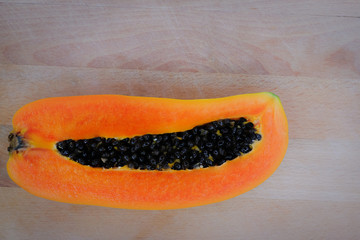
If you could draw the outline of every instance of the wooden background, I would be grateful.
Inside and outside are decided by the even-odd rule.
[[[118,1],[114,0],[88,1],[17,0],[13,1],[0,0],[0,239],[360,239],[360,14],[360,4],[358,0],[337,1],[333,0],[305,1],[290,0],[266,1]],[[258,91],[271,91],[280,96],[289,120],[290,142],[285,159],[274,175],[263,184],[247,193],[225,202],[189,209],[162,211],[139,211],[75,205],[54,202],[32,196],[14,184],[7,175],[6,164],[8,158],[6,136],[11,130],[11,119],[16,110],[28,102],[45,97],[107,93],[178,98],[184,99],[218,97]]]

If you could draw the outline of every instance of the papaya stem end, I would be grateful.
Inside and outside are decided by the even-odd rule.
[[[23,136],[20,135],[20,132],[14,133],[15,132],[11,132],[8,136],[9,146],[7,149],[10,154],[15,151],[17,152],[22,149],[25,148],[26,148],[26,142],[24,140]]]

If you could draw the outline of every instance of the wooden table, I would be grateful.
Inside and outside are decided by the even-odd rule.
[[[146,1],[64,1],[38,0],[14,1],[0,0],[0,209],[0,239],[360,239],[360,45],[360,1],[316,1],[205,1],[163,2],[154,0]],[[264,184],[236,198],[215,204],[188,209],[161,211],[139,211],[75,205],[54,202],[32,196],[14,184],[6,173],[7,151],[7,135],[11,130],[11,119],[16,110],[28,102],[45,97],[92,94],[120,94],[180,98],[184,99],[217,97],[270,90],[280,96],[289,120],[289,147],[282,165]]]

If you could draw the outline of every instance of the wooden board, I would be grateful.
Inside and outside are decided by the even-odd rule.
[[[277,239],[360,239],[360,106],[360,41],[359,1],[342,2],[329,0],[311,1],[195,1],[104,1],[0,0],[0,239]],[[6,173],[7,151],[7,135],[11,130],[11,119],[16,110],[26,103],[45,97],[95,94],[119,94],[179,98],[183,99],[220,97],[243,93],[271,91],[280,96],[288,117],[290,139],[288,151],[279,169],[262,185],[238,197],[212,205],[180,210],[158,211],[139,211],[75,205],[54,202],[32,196],[13,183]]]
[[[306,1],[287,0],[275,1],[176,1],[120,1],[109,0],[95,1],[84,1],[22,0],[8,1],[0,0],[0,63],[10,64],[91,67],[172,71],[258,74],[292,76],[355,78],[360,77],[360,23],[359,18],[360,2],[356,0],[343,2],[330,0]]]
[[[249,239],[262,239],[270,236],[274,239],[355,239],[360,237],[360,190],[358,184],[360,180],[360,134],[358,126],[360,119],[360,81],[348,79],[335,80],[295,77],[252,76],[234,74],[174,73],[132,70],[75,68],[63,67],[0,65],[0,77],[1,85],[0,96],[1,142],[0,189],[1,193],[0,204],[2,209],[0,235],[7,239],[22,239],[28,236],[32,239],[98,239],[102,238],[111,239],[121,235],[126,239],[141,239],[145,238],[164,239],[238,239],[242,237]],[[142,211],[124,210],[87,206],[79,206],[49,201],[32,196],[16,186],[8,177],[5,168],[7,157],[6,149],[7,143],[6,136],[11,129],[11,117],[20,106],[34,100],[52,96],[94,94],[119,94],[182,98],[182,99],[212,97],[217,97],[265,90],[275,92],[282,99],[289,122],[290,140],[288,152],[281,166],[269,180],[255,189],[234,199],[211,205],[191,209],[164,211]]]

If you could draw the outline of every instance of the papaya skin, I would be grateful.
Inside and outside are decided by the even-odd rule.
[[[50,98],[36,101],[25,106],[17,111],[13,119],[13,132],[18,133],[26,144],[26,148],[11,152],[7,167],[8,173],[12,180],[25,190],[37,196],[61,202],[131,209],[146,209],[150,210],[188,208],[218,202],[237,196],[254,188],[271,176],[280,164],[285,155],[288,143],[288,125],[285,113],[278,97],[271,93],[263,93],[247,94],[215,99],[185,100],[114,95],[100,95],[69,97]],[[62,156],[56,151],[55,143],[67,139],[82,139],[100,136],[110,138],[124,138],[147,134],[156,134],[183,131],[205,123],[221,119],[245,117],[253,123],[262,136],[261,141],[254,143],[252,151],[220,166],[199,169],[175,171],[170,169],[163,171],[138,170],[123,168],[104,169],[81,165]]]

